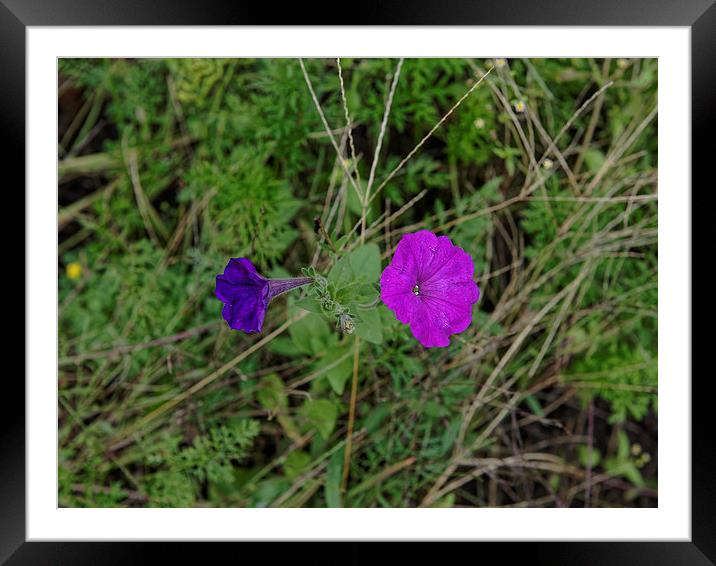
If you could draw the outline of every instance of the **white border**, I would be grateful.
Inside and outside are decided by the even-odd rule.
[[[495,27],[367,28],[118,28],[32,28],[27,29],[27,296],[33,298],[27,304],[27,540],[189,539],[194,540],[288,539],[615,540],[690,540],[690,377],[690,157],[690,28],[499,28]],[[57,308],[56,59],[65,56],[266,56],[358,56],[470,56],[474,57],[561,56],[659,57],[659,364],[659,507],[655,509],[296,509],[58,509],[56,468],[57,378],[56,326],[51,323]]]

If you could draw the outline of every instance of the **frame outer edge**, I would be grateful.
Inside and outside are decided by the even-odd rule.
[[[713,140],[716,79],[714,56],[716,44],[716,5],[697,0],[686,13],[693,14],[695,4],[711,6],[692,24],[692,135],[693,188],[699,178],[704,184],[712,155],[704,141]],[[17,163],[24,162],[25,72],[25,25],[6,7],[4,0],[0,5],[0,65],[3,87],[0,91],[0,129],[10,143],[1,161],[15,165],[8,170],[17,170]],[[693,382],[693,389],[703,393],[693,395],[694,414],[696,418],[693,425],[692,532],[694,546],[711,559],[716,558],[716,519],[713,512],[716,507],[716,485],[713,481],[715,456],[711,448],[713,422],[707,419],[709,412],[706,405],[712,400],[702,380]],[[0,448],[4,461],[0,469],[0,564],[25,541],[25,479],[24,408],[19,410],[21,417],[3,412],[0,433]],[[34,24],[68,24],[52,10],[33,1],[34,8],[24,19]],[[74,14],[69,18],[87,24],[104,20],[97,5],[93,11],[89,6],[86,14]],[[24,389],[19,380],[5,380],[9,399],[24,398]],[[682,25],[684,16],[678,17],[664,14],[657,20],[669,19],[672,25]],[[469,16],[471,10],[465,10],[464,25],[472,25],[476,19]],[[166,18],[169,25],[187,17],[186,11],[178,18]],[[24,168],[18,179],[24,188]],[[141,13],[129,18],[135,22],[142,17]],[[653,15],[643,19],[653,21]],[[480,16],[477,10],[471,16]],[[372,11],[371,17],[380,16]]]
[[[336,8],[336,3],[329,0],[314,0],[307,11],[305,3],[284,3],[278,11],[274,4],[242,0],[156,0],[149,2],[141,0],[2,0],[27,26],[46,25],[340,25],[564,25],[589,26],[601,25],[630,26],[690,25],[711,4],[712,0],[551,0],[547,3],[522,0],[413,0],[406,2],[379,0],[366,0],[347,17]]]
[[[697,237],[694,231],[695,225],[706,230],[711,219],[705,218],[703,222],[695,222],[693,212],[698,210],[711,216],[713,210],[709,207],[693,208],[696,186],[702,194],[713,188],[713,159],[714,133],[716,129],[716,24],[716,3],[713,3],[693,24],[691,29],[692,145],[692,267],[694,263],[693,258],[708,258],[713,237],[713,232]],[[714,333],[707,330],[705,334],[694,331],[692,307],[692,525],[692,541],[711,561],[716,562],[716,453],[713,449],[713,392],[708,389],[712,378],[711,372],[694,371],[693,357],[694,345],[702,345],[697,351],[709,353],[713,345],[705,343]],[[696,280],[692,270],[692,290]],[[705,318],[705,311],[699,318]]]
[[[5,206],[14,210],[12,216],[23,223],[22,233],[24,238],[25,200],[25,65],[26,58],[25,25],[0,1],[0,130],[4,142],[0,160],[3,165],[3,185],[6,190],[5,197],[15,196],[16,202]],[[16,367],[4,368],[2,397],[5,402],[0,414],[0,563],[4,562],[25,540],[25,397],[24,346],[22,355],[7,356],[5,360],[20,359],[22,371],[17,371]],[[20,269],[15,269],[13,289],[22,289],[22,308],[18,297],[7,302],[5,306],[17,311],[23,310],[22,319],[17,312],[17,321],[24,320],[25,297],[25,247],[9,245],[6,249],[22,255],[18,263],[8,258],[9,265],[23,265],[21,285],[18,281]],[[13,222],[3,222],[4,242],[16,242],[18,238],[18,225]],[[12,333],[18,341],[21,335],[25,345],[25,321],[20,328],[15,327]],[[10,352],[8,343],[5,352]]]

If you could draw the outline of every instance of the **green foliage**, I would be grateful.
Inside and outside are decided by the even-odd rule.
[[[262,266],[279,258],[296,237],[297,231],[290,226],[290,222],[298,207],[286,182],[279,179],[265,164],[271,154],[260,149],[238,146],[225,155],[220,153],[213,161],[202,160],[195,163],[185,176],[186,186],[180,198],[187,201],[198,201],[208,193],[214,195],[208,207],[206,220],[209,226],[205,234],[206,242],[224,255],[250,256]]]
[[[296,450],[289,454],[284,464],[284,471],[287,478],[292,481],[296,479],[309,465],[311,461],[310,455],[304,451]]]
[[[327,468],[325,483],[325,496],[326,506],[336,508],[342,506],[342,495],[340,489],[340,485],[344,453],[343,449],[333,453],[329,460]]]
[[[382,326],[378,309],[378,294],[377,285],[381,272],[380,250],[376,244],[368,244],[359,247],[339,258],[325,277],[319,274],[313,269],[305,269],[304,274],[314,279],[309,296],[298,302],[299,307],[310,312],[321,314],[335,321],[336,327],[346,334],[355,334],[371,343],[379,344],[383,341]],[[316,319],[309,316],[304,321]],[[296,330],[293,334],[299,334],[301,330]]]
[[[618,443],[616,455],[604,461],[604,467],[610,474],[622,476],[629,480],[636,488],[644,487],[645,483],[636,463],[636,460],[631,453],[629,439],[625,432],[620,431],[618,437]]]
[[[307,419],[311,426],[316,429],[323,439],[327,439],[333,430],[336,422],[337,414],[337,408],[334,402],[326,399],[319,399],[314,401],[312,400],[303,405],[302,410],[303,416]]]
[[[352,349],[349,344],[334,347],[327,353],[318,367],[319,371],[323,367],[327,379],[332,389],[340,396],[343,392],[347,381],[351,375],[353,366],[352,357]]]
[[[536,505],[584,505],[584,468],[609,476],[591,496],[598,507],[656,503],[656,463],[650,460],[657,413],[657,200],[656,60],[518,59],[502,62],[474,59],[407,59],[402,66],[368,202],[364,199],[396,59],[341,59],[352,138],[348,140],[336,60],[304,60],[308,76],[358,191],[347,178],[295,59],[60,59],[59,184],[59,498],[61,506],[273,506],[358,507]],[[472,256],[481,293],[470,327],[443,349],[425,349],[380,301],[380,276],[402,234],[423,228],[444,234]],[[314,282],[272,301],[260,336],[227,330],[213,283],[230,257],[248,257],[267,277],[309,276]],[[341,488],[355,361],[358,392],[347,490]],[[381,184],[448,111],[494,64],[494,69],[390,180]],[[583,439],[589,407],[596,421],[590,457]],[[288,329],[256,348],[257,342],[295,316]],[[82,265],[80,277],[71,277],[65,268],[73,261]],[[611,82],[597,99],[584,103]]]
[[[585,396],[590,397],[596,394],[610,403],[612,412],[609,422],[623,422],[628,418],[642,420],[650,408],[657,411],[657,359],[647,350],[640,347],[640,342],[635,344],[632,337],[624,335],[624,341],[616,343],[611,342],[572,364],[569,372],[564,375],[566,382],[575,382],[586,387]],[[656,339],[655,332],[652,336],[645,330],[646,339]]]
[[[235,465],[246,457],[259,431],[258,422],[250,420],[242,420],[210,429],[208,434],[195,437],[190,445],[181,447],[177,438],[169,439],[162,452],[154,453],[148,452],[146,464],[156,471],[146,474],[144,481],[151,504],[162,507],[186,507],[194,504],[203,486],[207,484],[211,486],[231,484],[234,480]]]

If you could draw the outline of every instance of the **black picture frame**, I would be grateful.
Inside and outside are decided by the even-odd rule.
[[[278,9],[270,3],[172,0],[0,0],[0,130],[6,143],[0,158],[15,187],[25,186],[25,101],[26,27],[31,26],[128,25],[318,25],[547,25],[570,26],[686,26],[691,28],[692,114],[692,185],[707,189],[713,185],[710,169],[716,94],[716,5],[713,0],[555,0],[548,3],[523,0],[476,1],[426,0],[410,2],[363,1],[342,12],[336,2],[285,3]],[[484,560],[484,547],[498,556],[533,564],[716,564],[716,488],[709,385],[712,376],[695,374],[692,383],[692,537],[690,542],[483,543],[481,549],[469,552]],[[0,417],[0,562],[11,564],[124,564],[147,557],[147,543],[25,542],[25,434],[24,385],[17,372],[8,372],[3,380],[3,397],[6,401]],[[161,549],[163,561],[168,563],[174,553],[189,560],[195,551],[182,544]],[[369,543],[341,555],[355,561],[375,554]],[[705,249],[711,238],[692,237],[694,249]],[[8,242],[18,238],[15,230]],[[17,206],[24,208],[24,198]]]

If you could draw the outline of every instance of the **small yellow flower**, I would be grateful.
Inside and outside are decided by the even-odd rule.
[[[507,66],[507,60],[504,58],[496,58],[494,62],[496,67],[499,69],[501,69]]]
[[[523,100],[519,100],[514,103],[514,110],[518,113],[524,113],[526,109],[526,105],[524,101]]]
[[[637,456],[641,454],[642,452],[642,448],[640,444],[636,443],[631,445],[631,451],[632,455]]]
[[[73,280],[79,279],[82,273],[82,267],[80,263],[76,262],[72,262],[66,265],[66,273],[68,277]]]
[[[628,67],[629,63],[628,59],[620,58],[618,59],[617,60],[617,65],[620,69],[624,69]]]
[[[485,120],[481,118],[477,118],[474,122],[474,124],[475,128],[480,129],[484,128],[485,124]]]
[[[549,158],[545,158],[545,159],[542,164],[544,169],[549,170],[554,166],[554,162]]]

